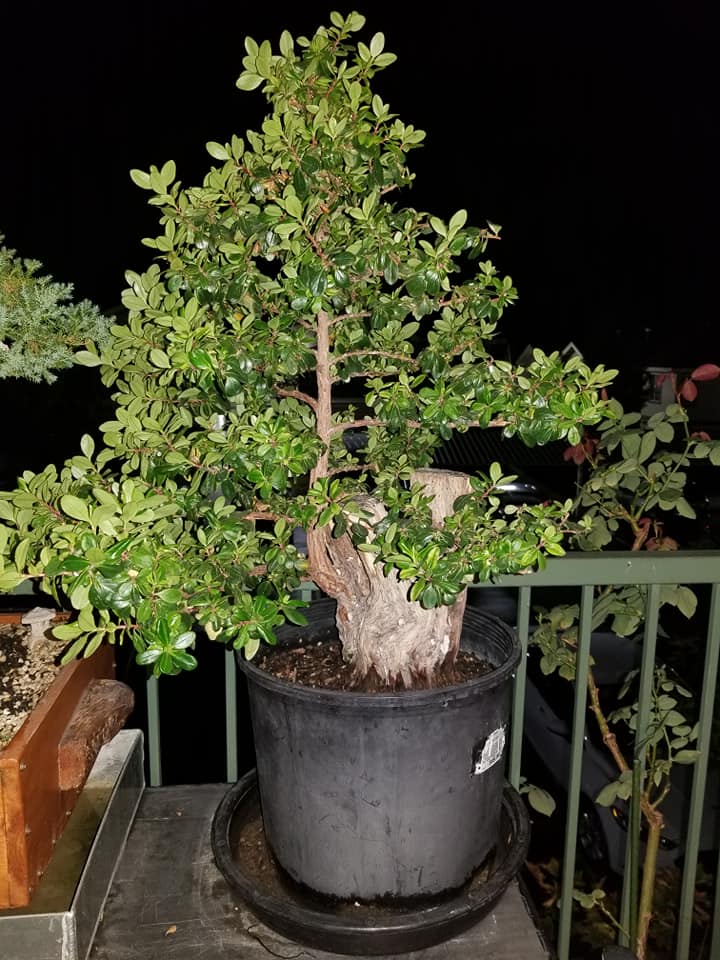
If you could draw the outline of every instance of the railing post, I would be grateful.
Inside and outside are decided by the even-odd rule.
[[[237,781],[238,777],[237,719],[237,678],[234,648],[225,651],[225,698],[226,720],[226,774],[227,782],[231,783]]]
[[[516,673],[513,691],[512,716],[510,736],[510,757],[508,777],[512,786],[518,789],[520,783],[526,683],[527,667],[527,654],[529,638],[529,626],[531,602],[531,587],[523,586],[518,589],[517,631],[521,650],[521,656]]]
[[[623,887],[620,922],[623,929],[629,931],[630,946],[636,943],[639,919],[638,911],[639,899],[638,890],[641,814],[641,794],[643,787],[643,774],[647,745],[648,729],[653,686],[660,600],[660,584],[654,583],[648,586],[645,611],[645,624],[638,695],[638,708],[632,768],[632,793],[630,807],[630,841],[628,845],[627,867]],[[620,942],[627,945],[625,936],[621,935]]]
[[[695,748],[700,752],[694,770],[685,851],[685,860],[681,888],[676,951],[676,960],[687,960],[689,953],[696,874],[705,792],[717,679],[720,648],[720,586],[716,583],[712,587],[705,663],[698,724],[698,737]],[[718,915],[720,896],[716,874],[716,896],[710,957],[718,957],[720,950],[720,919]]]
[[[149,673],[146,683],[146,688],[148,723],[148,746],[149,778],[151,786],[160,786],[162,782],[161,757],[160,719],[159,706],[159,682],[157,677]]]
[[[568,792],[565,840],[561,882],[561,896],[558,938],[558,960],[568,960],[569,956],[573,902],[573,894],[582,770],[586,706],[587,702],[587,678],[590,662],[590,656],[594,586],[586,585],[581,588],[581,599],[576,658],[574,708]]]

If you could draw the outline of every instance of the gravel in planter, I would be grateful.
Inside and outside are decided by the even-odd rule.
[[[31,650],[28,643],[31,632],[30,628],[21,624],[2,624],[0,628],[0,750],[8,744],[61,669],[56,661],[60,651],[60,644],[46,638],[34,642]]]

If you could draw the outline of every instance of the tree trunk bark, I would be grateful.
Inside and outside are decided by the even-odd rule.
[[[462,591],[454,605],[427,609],[407,597],[412,581],[400,581],[393,570],[387,577],[373,554],[357,551],[348,535],[333,540],[327,528],[308,531],[308,542],[311,575],[318,587],[337,600],[337,624],[345,659],[353,664],[357,685],[365,689],[432,687],[444,671],[452,668],[458,651],[467,591]],[[412,480],[422,483],[432,498],[433,525],[440,527],[445,517],[452,513],[455,499],[471,490],[469,479],[465,474],[426,468],[415,473]],[[386,511],[380,502],[369,496],[358,504],[372,516],[371,524],[381,520]]]

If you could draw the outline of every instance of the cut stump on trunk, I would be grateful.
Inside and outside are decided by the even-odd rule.
[[[311,530],[308,536],[311,576],[321,589],[337,601],[337,624],[345,658],[352,662],[359,686],[368,689],[429,687],[440,672],[453,663],[458,651],[467,591],[462,592],[454,604],[426,609],[418,602],[409,600],[410,581],[400,581],[395,570],[385,576],[382,564],[376,562],[373,554],[358,551],[347,534],[334,540],[327,528]],[[471,491],[470,478],[464,473],[424,468],[413,473],[413,482],[422,483],[431,499],[433,525],[440,529],[445,518],[452,513],[455,500]],[[383,504],[371,496],[353,501],[369,515],[369,523],[374,526],[387,514]]]

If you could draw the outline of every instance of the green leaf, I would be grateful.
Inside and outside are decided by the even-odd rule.
[[[66,572],[71,572],[76,573],[86,570],[89,566],[88,558],[75,555],[70,555],[61,559],[55,559],[48,564],[46,571],[50,577]]]
[[[88,434],[84,434],[80,441],[80,446],[83,453],[88,459],[92,458],[94,452],[95,446],[93,438]]]
[[[190,630],[181,634],[174,640],[173,645],[175,649],[186,649],[194,646],[196,638],[194,631]]]
[[[658,440],[664,443],[671,443],[674,437],[674,430],[671,424],[664,421],[661,421],[654,425],[653,430]]]
[[[80,350],[73,355],[74,362],[80,365],[88,367],[95,367],[101,365],[102,361],[98,355],[87,350]]]
[[[53,628],[52,633],[57,639],[64,641],[73,640],[83,632],[76,622],[66,624],[61,624]]]
[[[188,671],[197,668],[197,660],[193,655],[182,649],[177,649],[172,652],[171,656],[173,664],[179,668],[179,669]]]
[[[308,625],[308,619],[300,610],[293,608],[288,608],[284,610],[284,614],[287,620],[295,625],[304,626]]]
[[[161,181],[166,188],[170,185],[175,178],[176,174],[176,163],[172,160],[168,160],[162,167],[159,173]]]
[[[422,297],[426,291],[426,282],[424,274],[417,274],[408,278],[405,285],[408,295],[414,298]]]
[[[151,665],[155,663],[162,653],[161,649],[155,647],[151,647],[139,653],[136,657],[136,662],[140,665]]]
[[[92,607],[89,604],[80,610],[77,620],[78,627],[84,632],[88,632],[94,630],[96,626]]]
[[[429,609],[436,608],[439,604],[439,596],[435,587],[431,584],[426,587],[422,593],[421,603],[424,608]]]
[[[596,803],[602,806],[610,806],[614,801],[618,795],[619,783],[616,781],[612,781],[602,788],[596,798]]]
[[[83,635],[74,641],[64,652],[60,661],[63,666],[78,658],[83,652],[88,640],[87,636]]]
[[[258,74],[246,71],[240,75],[235,85],[240,89],[246,91],[250,91],[255,89],[263,83],[263,77]]]
[[[678,585],[676,592],[676,596],[675,603],[678,609],[689,619],[694,616],[697,606],[697,597],[693,590],[683,585]]]
[[[136,168],[130,170],[130,177],[135,184],[141,188],[149,190],[152,189],[150,175],[144,171]]]
[[[552,815],[556,807],[555,800],[548,792],[541,788],[534,785],[530,785],[527,792],[529,804],[538,812],[548,817]]]
[[[63,512],[74,519],[86,522],[90,521],[89,509],[87,503],[76,496],[69,494],[65,494],[60,501],[60,505]]]
[[[448,236],[452,238],[458,231],[464,227],[467,220],[467,210],[461,209],[454,214],[449,221],[448,230]]]
[[[279,47],[282,54],[287,58],[293,57],[294,49],[294,45],[292,36],[287,30],[283,30],[279,40]]]
[[[379,32],[372,37],[370,44],[370,52],[372,57],[375,58],[381,54],[384,48],[385,38],[383,33]]]
[[[290,194],[285,201],[285,208],[290,216],[297,220],[302,220],[303,214],[303,205],[299,198],[294,194]]]
[[[682,764],[692,764],[700,757],[700,751],[697,750],[683,749],[674,754],[673,761]]]
[[[260,646],[260,638],[257,636],[251,636],[244,645],[244,654],[246,659],[249,660],[253,659],[256,655]]]
[[[0,574],[0,592],[7,593],[12,591],[26,579],[25,574],[19,573],[15,570],[9,568],[4,570]]]
[[[208,141],[206,144],[206,149],[210,156],[219,161],[225,161],[231,159],[231,157],[226,148],[226,147],[219,143],[214,141]]]
[[[654,452],[657,440],[656,433],[653,431],[644,434],[641,441],[638,459],[641,463],[648,459],[652,454]]]
[[[68,588],[70,601],[73,609],[80,610],[89,605],[89,584],[77,583],[79,584],[73,584],[72,588]]]
[[[680,515],[690,519],[696,519],[696,513],[694,509],[685,498],[681,497],[675,501],[674,506],[677,511]]]
[[[162,350],[158,348],[153,348],[150,352],[150,361],[154,366],[162,368],[170,368],[171,364],[167,354]]]

